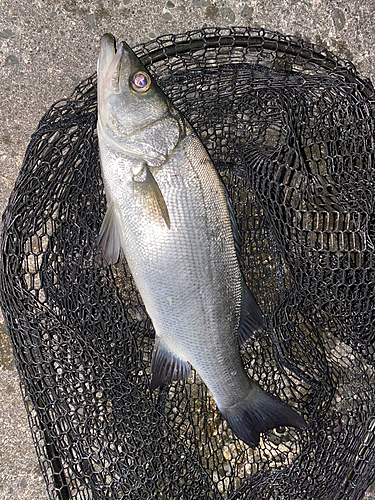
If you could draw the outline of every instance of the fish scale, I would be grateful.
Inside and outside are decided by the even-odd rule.
[[[305,426],[304,420],[287,405],[262,390],[257,383],[249,378],[243,367],[239,347],[264,326],[263,316],[244,280],[238,262],[239,235],[224,187],[203,145],[190,126],[168,100],[130,48],[123,42],[116,53],[114,37],[103,35],[98,63],[98,136],[102,171],[108,206],[98,239],[108,263],[114,263],[124,254],[157,334],[151,365],[151,390],[170,381],[186,378],[192,365],[210,390],[219,409],[236,435],[251,447],[258,446],[260,433],[280,425]]]

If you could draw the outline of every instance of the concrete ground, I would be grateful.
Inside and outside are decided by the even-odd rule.
[[[285,34],[296,35],[324,47],[353,62],[363,76],[370,77],[375,83],[375,0],[167,0],[90,0],[0,0],[0,213],[4,209],[22,163],[23,156],[31,135],[45,111],[57,100],[68,96],[77,84],[95,71],[100,37],[105,32],[109,32],[133,45],[167,33],[180,33],[205,26],[246,25],[280,31]],[[47,496],[31,439],[5,325],[0,323],[0,498],[4,500],[45,500]],[[375,489],[367,493],[366,499],[375,499]]]

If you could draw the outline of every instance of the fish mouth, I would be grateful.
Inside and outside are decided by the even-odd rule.
[[[119,48],[116,52],[116,41],[112,34],[104,34],[101,40],[100,50],[97,67],[98,78],[99,96],[102,96],[105,89],[110,92],[119,92],[119,79],[121,64],[121,58],[123,51],[123,44],[120,44]]]
[[[99,93],[105,90],[109,93],[119,93],[122,89],[122,85],[127,85],[130,74],[136,70],[139,63],[129,46],[125,42],[121,42],[116,51],[116,41],[113,35],[106,33],[101,40],[100,51],[97,66]]]
[[[118,50],[115,54],[104,77],[104,85],[106,89],[112,92],[119,92],[119,78],[121,67],[121,59],[123,51],[123,44],[121,43]]]
[[[98,101],[98,128],[104,136],[107,136],[107,140],[111,142],[110,138],[107,133],[107,125],[116,121],[116,117],[109,102],[110,97],[115,94],[119,94],[122,89],[121,81],[129,70],[130,66],[124,53],[124,42],[122,42],[116,51],[116,38],[112,35],[107,33],[102,36],[100,46],[100,50],[97,65],[97,83],[98,91],[97,95]],[[128,74],[124,78],[128,79]]]
[[[98,62],[98,76],[102,83],[105,89],[112,93],[116,93],[120,91],[120,77],[122,57],[124,50],[124,42],[121,42],[116,52],[116,42],[114,37],[108,33],[102,37],[100,52]]]

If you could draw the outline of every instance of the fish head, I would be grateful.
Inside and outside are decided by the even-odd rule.
[[[174,130],[178,136],[181,128],[172,122],[179,122],[175,110],[168,99],[155,82],[150,74],[132,50],[126,43],[122,42],[116,51],[115,39],[111,34],[106,34],[102,37],[97,69],[98,75],[98,130],[105,138],[119,149],[129,150],[147,157],[147,151],[144,150],[146,141],[144,131],[147,130],[148,137],[152,137],[154,124],[160,123],[169,128],[169,133],[174,143],[179,138],[173,139]],[[153,147],[148,153],[156,156],[159,152]],[[154,135],[163,136],[160,124],[158,134],[154,129]]]

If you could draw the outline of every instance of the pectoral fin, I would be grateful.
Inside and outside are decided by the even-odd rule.
[[[137,173],[133,175],[133,183],[134,195],[137,205],[147,216],[150,219],[156,224],[166,225],[170,230],[170,219],[167,207],[164,198],[156,181],[147,164],[143,164]]]
[[[157,338],[155,345],[151,362],[151,391],[165,383],[176,380],[187,378],[190,374],[191,369],[188,363],[180,359],[164,346],[161,340]]]
[[[102,249],[104,258],[106,259],[109,264],[113,264],[117,263],[120,257],[121,250],[121,221],[120,216],[114,203],[111,201],[108,205],[106,214],[103,220],[98,239],[98,244]]]

